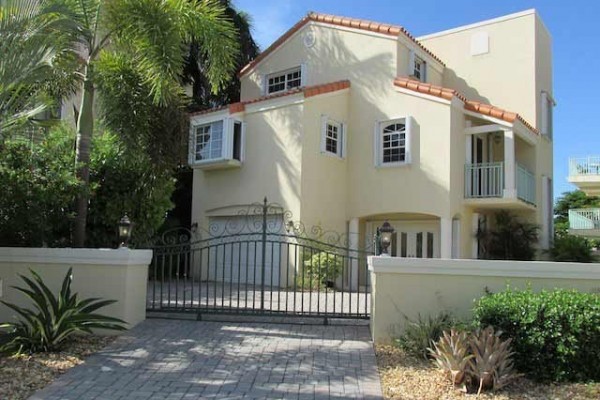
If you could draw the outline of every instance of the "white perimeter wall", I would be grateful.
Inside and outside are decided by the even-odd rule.
[[[573,288],[585,292],[596,292],[600,294],[600,264],[474,260],[424,259],[416,259],[384,257],[369,257],[369,268],[371,272],[372,292],[371,329],[374,342],[387,342],[402,333],[406,321],[404,316],[414,320],[420,315],[424,317],[436,315],[445,310],[460,318],[468,318],[472,316],[473,302],[483,296],[486,288],[493,292],[503,291],[508,283],[512,287],[525,288],[529,283],[534,290],[561,288]]]
[[[148,266],[152,257],[152,250],[104,249],[69,249],[27,248],[0,248],[0,300],[31,308],[31,303],[27,297],[10,286],[26,287],[19,275],[31,276],[30,269],[37,272],[54,293],[58,294],[63,280],[69,268],[73,268],[72,291],[78,293],[79,299],[94,297],[117,300],[117,302],[99,310],[100,313],[125,320],[130,328],[145,319],[146,297]],[[14,311],[0,303],[0,322],[10,321],[14,316]]]

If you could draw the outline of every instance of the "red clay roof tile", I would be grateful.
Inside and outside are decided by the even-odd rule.
[[[506,121],[512,123],[517,119],[529,129],[539,135],[539,131],[517,113],[512,112],[487,104],[469,100],[462,94],[456,90],[435,85],[420,82],[409,78],[399,77],[394,80],[395,86],[414,91],[450,100],[455,96],[462,101],[466,110],[472,111]]]
[[[214,108],[191,113],[190,116],[201,115],[228,109],[231,114],[244,111],[246,105],[268,100],[302,93],[305,98],[316,96],[316,95],[328,93],[350,88],[351,84],[349,80],[343,80],[341,81],[333,82],[304,87],[297,88],[287,91],[259,97],[248,101],[234,103]]]
[[[244,75],[282,44],[290,37],[299,30],[306,24],[311,21],[340,26],[364,30],[391,36],[398,36],[402,34],[414,43],[438,62],[445,66],[441,59],[415,39],[404,27],[386,24],[365,20],[339,16],[310,12],[268,47],[253,60],[241,69],[239,73],[240,77]]]

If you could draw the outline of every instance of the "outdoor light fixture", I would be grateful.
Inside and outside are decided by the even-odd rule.
[[[381,251],[382,255],[390,256],[388,249],[390,245],[392,240],[392,236],[395,231],[394,229],[388,221],[385,221],[383,225],[378,229],[379,233],[379,238]]]
[[[121,219],[118,224],[119,238],[120,243],[119,248],[128,248],[128,243],[131,237],[132,225],[133,225],[126,213]]]

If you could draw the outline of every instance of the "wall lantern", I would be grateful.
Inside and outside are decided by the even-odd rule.
[[[392,236],[395,231],[394,229],[388,221],[385,221],[383,225],[378,229],[379,233],[380,246],[381,250],[381,255],[390,256],[389,250],[388,250],[392,240]]]
[[[131,237],[132,227],[133,225],[126,213],[120,220],[118,224],[119,240],[120,243],[119,248],[128,248],[128,243]]]

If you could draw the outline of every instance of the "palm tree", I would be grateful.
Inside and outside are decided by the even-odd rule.
[[[203,55],[198,52],[199,43],[191,42],[183,73],[184,83],[192,85],[192,97],[193,103],[191,106],[192,110],[208,108],[239,101],[240,95],[240,82],[237,76],[233,76],[226,86],[216,94],[211,90],[211,86],[205,71],[207,61]],[[237,37],[240,47],[240,51],[236,60],[236,74],[243,67],[255,58],[259,53],[259,47],[252,37],[251,28],[251,17],[246,13],[235,8],[230,0],[219,0],[225,11],[226,16],[231,19],[238,33]]]
[[[76,158],[79,177],[86,187],[89,182],[90,145],[94,127],[95,81],[97,77],[94,70],[95,63],[105,51],[123,54],[134,59],[139,72],[149,86],[153,102],[158,105],[166,104],[184,94],[180,84],[180,76],[187,53],[184,43],[198,42],[197,56],[206,58],[206,75],[212,91],[215,92],[226,83],[229,76],[235,68],[238,51],[235,27],[225,15],[223,7],[215,0],[192,1],[183,0],[47,0],[42,3],[70,22],[56,32],[57,36],[68,36],[80,55],[81,103],[77,124]],[[84,246],[89,195],[83,194],[75,201],[76,218],[74,230],[74,246],[79,247]]]
[[[52,63],[56,55],[56,50],[46,34],[51,21],[41,11],[37,0],[7,0],[0,8],[0,141],[6,137],[6,132],[43,111],[48,104],[39,88],[40,84],[51,74]]]

